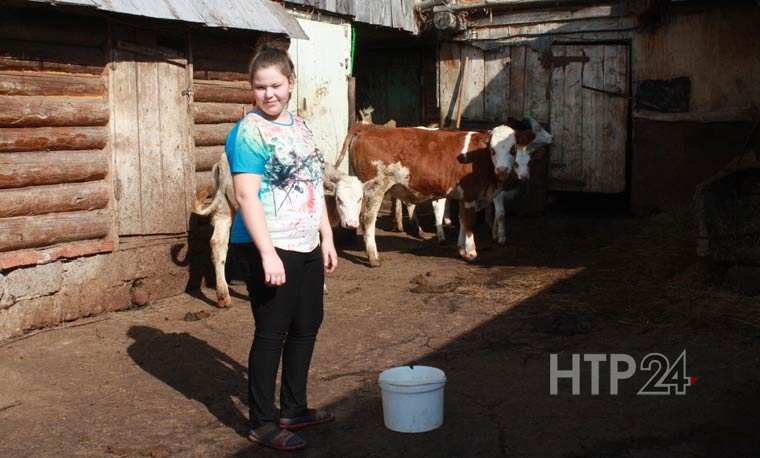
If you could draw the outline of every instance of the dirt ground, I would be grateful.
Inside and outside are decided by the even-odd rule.
[[[304,431],[308,456],[638,456],[760,456],[760,300],[706,284],[696,256],[690,227],[685,218],[664,214],[646,218],[585,216],[556,213],[540,218],[511,220],[507,247],[493,245],[485,233],[479,237],[480,260],[469,265],[458,258],[453,244],[442,245],[381,229],[377,235],[383,266],[368,268],[358,240],[342,248],[340,270],[329,278],[325,321],[318,340],[309,387],[311,405],[334,409],[338,422]],[[229,311],[212,307],[213,290],[156,301],[148,307],[103,316],[0,346],[0,457],[119,456],[241,457],[281,455],[246,441],[246,363],[253,328],[243,286],[233,286],[236,301]],[[609,395],[608,366],[602,362],[600,395],[590,395],[590,365],[583,364],[580,395],[572,396],[569,380],[560,383],[558,396],[549,394],[549,354],[559,353],[561,368],[569,368],[572,353],[628,353],[639,362],[644,355],[658,351],[673,361],[684,349],[687,353],[686,373],[694,383],[683,396],[636,396],[651,374],[640,370],[633,378],[621,381],[619,395]],[[397,434],[384,428],[377,377],[382,369],[411,363],[433,365],[447,372],[445,424],[436,431],[420,434]],[[211,316],[186,322],[186,314],[204,311]],[[387,230],[390,222],[386,216],[380,223]]]

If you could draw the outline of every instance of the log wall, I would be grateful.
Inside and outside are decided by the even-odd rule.
[[[260,43],[261,35],[254,33],[221,33],[214,31],[198,31],[191,36],[193,55],[193,102],[192,111],[194,126],[196,185],[196,195],[206,195],[210,192],[213,182],[210,170],[224,153],[224,145],[227,135],[234,124],[253,108],[253,92],[249,83],[248,66],[256,47]]]
[[[0,270],[55,260],[38,254],[53,247],[62,257],[71,254],[78,256],[106,251],[112,247],[111,186],[109,166],[109,110],[106,71],[108,38],[106,21],[37,10],[6,8],[3,13],[0,35],[0,180]],[[77,249],[67,250],[65,245],[75,243]]]

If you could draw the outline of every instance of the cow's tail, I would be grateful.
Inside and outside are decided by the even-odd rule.
[[[342,148],[335,163],[334,167],[336,171],[343,160],[350,149],[353,142],[357,134],[351,130],[349,130],[344,141]]]
[[[217,210],[217,209],[225,198],[224,180],[222,167],[220,167],[220,162],[213,165],[212,171],[214,178],[214,196],[210,204],[204,207],[201,202],[196,201],[193,211],[193,213],[202,216],[207,216]]]

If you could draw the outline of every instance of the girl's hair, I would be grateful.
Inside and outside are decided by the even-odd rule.
[[[259,52],[257,52],[250,62],[249,67],[249,80],[253,83],[255,73],[260,69],[275,66],[285,76],[289,79],[295,79],[295,72],[294,65],[287,52],[281,49],[265,45]]]

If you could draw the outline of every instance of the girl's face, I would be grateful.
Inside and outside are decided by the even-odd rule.
[[[293,81],[281,73],[277,66],[269,66],[257,70],[254,75],[253,82],[254,96],[257,108],[262,112],[268,116],[275,119],[281,116],[286,111],[293,86]]]

